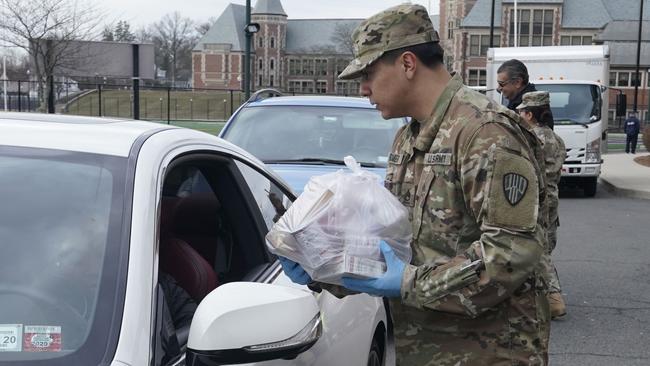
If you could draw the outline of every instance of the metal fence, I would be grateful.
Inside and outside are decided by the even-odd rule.
[[[245,101],[242,90],[233,90],[198,88],[183,88],[153,85],[141,85],[139,92],[140,119],[168,122],[183,121],[209,121],[213,122],[224,121]],[[55,112],[64,114],[109,117],[133,118],[134,98],[131,84],[117,82],[88,83],[72,82],[54,82]],[[47,110],[46,102],[47,98],[39,98],[39,85],[38,81],[10,80],[6,84],[6,111],[43,112]],[[4,110],[4,90],[0,94],[0,110]],[[0,80],[0,89],[4,84],[4,80]]]

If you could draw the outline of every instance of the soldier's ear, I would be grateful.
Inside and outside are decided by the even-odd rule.
[[[405,74],[406,78],[410,80],[415,77],[415,72],[417,68],[417,58],[414,53],[410,52],[411,51],[406,51],[400,56],[399,60],[400,66],[402,70]]]

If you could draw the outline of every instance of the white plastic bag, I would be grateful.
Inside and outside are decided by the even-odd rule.
[[[379,277],[385,272],[386,266],[379,248],[379,241],[384,240],[390,245],[398,257],[408,263],[411,258],[410,242],[412,237],[412,231],[407,209],[386,189],[380,184],[381,178],[377,175],[362,169],[353,157],[348,156],[344,160],[348,169],[311,178],[300,196],[273,227],[267,236],[267,245],[272,253],[288,258],[300,264],[314,281],[339,284],[342,276],[354,276],[362,278]]]

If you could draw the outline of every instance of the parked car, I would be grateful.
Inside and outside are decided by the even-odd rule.
[[[194,365],[251,363],[262,365],[383,365],[389,326],[382,299],[361,294],[338,299],[325,291],[316,294],[305,287],[293,284],[283,273],[277,260],[267,251],[264,238],[270,227],[283,213],[296,197],[282,180],[251,154],[219,138],[197,131],[144,122],[57,115],[0,113],[0,239],[2,251],[0,270],[0,365],[25,366],[46,365]]]
[[[384,177],[392,142],[398,129],[408,121],[404,118],[384,120],[367,98],[324,96],[283,96],[278,92],[266,89],[256,93],[232,115],[220,133],[220,137],[241,147],[260,159],[286,180],[295,191],[300,193],[311,176],[323,174],[340,169],[344,165],[343,158],[348,155],[354,156],[362,166]],[[263,98],[269,94],[271,98]]]

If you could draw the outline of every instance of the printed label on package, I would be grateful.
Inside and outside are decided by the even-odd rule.
[[[24,326],[23,343],[23,351],[28,352],[57,352],[61,351],[61,326]]]
[[[22,349],[22,340],[23,328],[21,324],[0,324],[0,352],[20,352]]]

